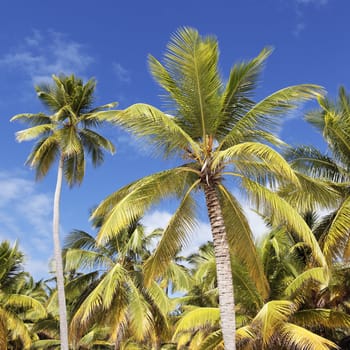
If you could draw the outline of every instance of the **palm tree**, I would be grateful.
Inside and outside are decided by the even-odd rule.
[[[35,336],[30,329],[30,325],[42,317],[46,317],[46,311],[37,293],[38,289],[34,287],[33,294],[24,287],[31,285],[31,280],[28,274],[23,271],[23,253],[18,250],[17,244],[10,246],[9,242],[5,241],[0,244],[0,350],[23,348],[21,349],[29,349]]]
[[[274,209],[274,222],[287,222],[312,247],[316,260],[323,264],[323,259],[315,240],[308,228],[293,208],[272,191],[277,183],[291,182],[298,186],[298,180],[285,160],[271,147],[266,144],[282,145],[281,141],[273,135],[281,115],[297,106],[299,102],[319,96],[323,91],[316,85],[302,85],[287,87],[276,92],[257,103],[252,100],[259,74],[271,50],[265,49],[254,59],[234,65],[226,85],[220,75],[218,64],[219,53],[217,40],[211,36],[201,37],[195,29],[181,28],[172,38],[168,45],[163,64],[149,55],[149,64],[152,75],[166,93],[164,97],[168,109],[166,113],[150,105],[136,104],[122,111],[100,113],[104,118],[121,126],[141,137],[145,137],[156,149],[167,157],[174,156],[178,161],[181,156],[185,163],[175,168],[154,174],[129,184],[105,199],[94,212],[92,217],[104,217],[98,237],[99,243],[107,240],[136,218],[141,216],[150,206],[166,197],[173,196],[179,198],[180,204],[166,228],[155,252],[148,261],[146,269],[149,278],[162,274],[172,256],[188,241],[188,237],[196,225],[198,191],[204,194],[213,237],[218,279],[222,332],[224,336],[225,349],[235,349],[235,316],[230,251],[245,263],[264,297],[269,293],[265,277],[257,263],[254,241],[246,218],[238,200],[224,183],[230,177],[237,188],[245,188],[260,208],[265,206]]]
[[[320,207],[326,207],[329,212],[317,229],[317,234],[322,249],[328,262],[350,259],[350,198],[349,194],[350,168],[350,97],[341,86],[337,99],[333,101],[327,98],[319,99],[320,109],[307,113],[305,119],[320,131],[327,143],[330,154],[324,154],[314,147],[302,146],[290,150],[286,156],[293,168],[305,176],[309,176],[310,181],[322,181],[328,184],[328,187],[338,194],[330,200],[324,197],[317,191],[309,190],[287,195],[287,199],[304,211]],[[305,194],[316,195],[310,200],[305,199]]]
[[[103,163],[103,149],[112,153],[116,150],[111,142],[91,129],[100,125],[101,121],[95,113],[115,106],[115,102],[96,108],[92,108],[93,98],[96,82],[92,79],[85,84],[73,75],[60,77],[53,75],[53,84],[49,85],[44,84],[36,86],[38,97],[51,114],[40,113],[34,114],[20,114],[13,117],[11,121],[22,120],[32,126],[16,133],[16,137],[19,142],[37,139],[33,149],[27,160],[27,164],[36,170],[37,179],[44,177],[58,158],[58,168],[53,210],[53,230],[54,252],[58,293],[60,320],[60,332],[61,346],[62,350],[68,350],[68,337],[66,307],[64,288],[63,270],[59,234],[59,207],[63,175],[69,186],[82,183],[85,171],[85,152],[91,155],[92,161],[95,166]]]
[[[139,224],[133,224],[118,236],[99,246],[94,237],[83,231],[73,231],[67,238],[66,267],[67,271],[78,272],[77,277],[67,284],[66,288],[73,302],[71,309],[72,317],[70,325],[72,344],[80,342],[86,331],[92,327],[104,327],[109,329],[109,335],[108,340],[114,344],[114,349],[122,349],[130,340],[137,349],[145,347],[160,350],[162,335],[167,334],[168,324],[167,316],[170,311],[171,303],[163,288],[155,281],[148,287],[144,287],[142,267],[145,257],[150,256],[149,243],[154,235],[145,235],[143,226]]]

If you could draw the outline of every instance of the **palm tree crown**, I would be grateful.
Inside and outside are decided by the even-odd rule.
[[[43,105],[47,107],[51,114],[49,115],[43,113],[31,114],[20,114],[13,117],[10,121],[22,120],[28,123],[32,127],[18,132],[16,136],[19,142],[38,139],[27,160],[27,164],[36,169],[37,179],[44,177],[52,166],[58,156],[62,157],[65,179],[70,186],[82,182],[85,170],[85,162],[84,149],[90,156],[95,167],[103,162],[103,149],[113,153],[115,149],[112,143],[91,128],[101,125],[101,121],[95,116],[98,111],[115,106],[115,102],[96,108],[92,108],[93,98],[96,82],[92,79],[85,84],[82,80],[72,76],[53,76],[54,83],[49,85],[43,84],[36,87],[37,94]]]

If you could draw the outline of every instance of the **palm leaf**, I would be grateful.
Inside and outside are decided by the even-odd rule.
[[[342,255],[345,247],[350,238],[350,229],[349,231],[350,223],[350,197],[348,197],[342,204],[338,210],[328,231],[324,238],[323,243],[323,251],[328,262],[335,258]]]
[[[220,200],[229,244],[231,250],[238,259],[246,265],[251,276],[263,298],[267,298],[269,291],[268,283],[263,272],[263,267],[257,253],[252,233],[246,218],[240,205],[235,198],[223,185],[219,185],[218,189],[220,193]]]
[[[268,132],[274,132],[282,120],[276,118],[297,107],[301,102],[316,98],[323,94],[323,89],[316,85],[305,84],[303,85],[291,86],[280,90],[272,94],[253,106],[235,125],[232,129],[223,139],[220,143],[219,149],[224,149],[240,142],[245,141],[244,137],[247,132],[252,129],[256,129]]]
[[[217,153],[212,163],[214,168],[221,165],[223,162],[227,164],[235,163],[236,156],[240,161],[245,160],[251,160],[262,161],[267,168],[267,170],[277,174],[287,181],[298,184],[298,179],[289,165],[284,159],[283,157],[270,147],[266,145],[255,142],[246,142],[235,145]]]
[[[142,216],[147,209],[153,204],[170,195],[180,195],[186,185],[188,179],[189,171],[182,167],[173,169],[154,174],[137,181],[129,185],[114,193],[102,202],[95,210],[92,215],[92,219],[103,217],[103,222],[97,238],[97,242],[105,241],[118,234],[123,229]]]
[[[331,341],[313,333],[306,329],[296,325],[289,323],[285,323],[282,328],[283,342],[287,348],[305,349],[314,350],[321,350],[338,349],[337,345]]]
[[[271,218],[271,223],[277,226],[284,223],[296,233],[311,249],[315,259],[321,266],[325,266],[326,264],[325,258],[313,234],[308,226],[295,209],[275,193],[257,183],[245,178],[242,179],[242,183],[247,190],[254,199],[254,203],[258,209],[267,216]]]
[[[154,253],[146,262],[144,266],[144,270],[147,281],[164,273],[170,262],[172,257],[182,248],[188,244],[188,235],[193,232],[196,226],[195,214],[196,212],[196,204],[190,192],[198,185],[199,181],[198,181],[193,184],[185,195],[173,216],[165,229]]]

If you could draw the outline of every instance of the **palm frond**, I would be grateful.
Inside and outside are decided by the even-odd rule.
[[[289,348],[315,350],[321,350],[338,349],[337,345],[331,341],[313,333],[306,329],[296,325],[289,323],[285,323],[282,328],[282,333],[283,337],[282,340],[286,347]]]
[[[295,293],[306,293],[304,288],[306,283],[311,282],[317,282],[322,287],[327,286],[329,282],[329,276],[328,269],[324,267],[314,267],[316,268],[311,268],[305,271],[294,279],[288,286],[285,291],[285,295],[288,297],[291,297],[295,295]]]
[[[263,162],[267,169],[267,170],[279,175],[284,180],[298,185],[298,179],[289,165],[284,158],[269,146],[256,142],[244,142],[228,148],[215,154],[215,157],[213,161],[213,168],[220,166],[223,162],[227,164],[233,163],[234,165],[236,157],[241,161],[243,160]]]
[[[160,149],[164,150],[166,156],[175,152],[182,152],[187,149],[190,149],[194,154],[199,155],[200,151],[198,146],[191,136],[179,126],[174,117],[164,113],[152,106],[144,104],[135,104],[122,111],[117,112],[113,111],[102,112],[98,113],[99,118],[116,124],[130,131],[137,136],[141,137],[145,137],[150,144],[154,145],[156,149]]]
[[[296,210],[277,194],[262,186],[257,183],[245,178],[242,179],[242,183],[248,192],[254,199],[254,203],[259,211],[267,215],[266,216],[271,218],[271,223],[277,226],[284,224],[289,228],[291,228],[311,249],[315,260],[322,266],[326,266],[326,260],[313,234],[308,226]]]
[[[224,149],[240,142],[245,142],[244,135],[252,129],[256,129],[268,132],[274,132],[276,128],[281,122],[281,118],[276,118],[285,114],[290,110],[294,109],[302,102],[321,96],[323,92],[322,88],[316,85],[308,84],[302,84],[304,85],[291,86],[280,90],[270,95],[254,105],[235,125],[232,129],[223,139],[220,143],[219,149]]]
[[[277,328],[286,321],[292,314],[295,310],[295,305],[291,301],[283,300],[278,300],[272,301],[266,303],[256,316],[252,322],[252,327],[259,327],[263,344],[266,346],[269,344],[271,339],[274,335]]]
[[[205,136],[212,134],[215,130],[216,118],[219,113],[220,103],[220,98],[219,91],[221,87],[221,80],[218,71],[218,48],[216,39],[209,36],[205,37],[201,37],[195,29],[185,27],[180,29],[172,36],[170,41],[167,46],[167,50],[164,60],[164,66],[167,74],[164,73],[164,69],[159,69],[159,62],[156,66],[154,58],[151,61],[151,70],[159,84],[167,90],[171,89],[170,97],[175,104],[179,112],[177,118],[185,131],[189,132],[193,139],[201,139],[205,144]],[[176,82],[176,88],[174,88],[173,82]]]
[[[323,250],[327,261],[331,261],[337,257],[342,256],[345,247],[350,238],[350,229],[349,231],[350,223],[350,197],[348,197],[341,205],[337,212],[329,229],[323,240]]]
[[[246,218],[240,205],[233,195],[222,185],[218,185],[218,189],[220,192],[220,200],[222,204],[222,210],[225,223],[227,236],[231,251],[232,251],[237,259],[245,264],[252,278],[263,298],[267,298],[269,291],[268,283],[263,272],[263,267],[258,256],[252,233]]]
[[[221,112],[222,118],[218,121],[217,134],[222,135],[226,135],[232,128],[249,110],[254,104],[252,100],[252,95],[257,85],[258,79],[264,66],[266,60],[270,55],[273,49],[269,48],[264,48],[259,54],[258,56],[253,59],[246,62],[235,64],[231,70],[229,79],[222,95],[222,108]]]
[[[350,329],[350,316],[344,312],[335,310],[318,308],[319,309],[310,309],[297,311],[292,318],[294,322],[301,326],[310,328],[315,327],[319,327],[321,326],[330,329],[340,329],[338,328],[346,329]]]
[[[172,257],[182,248],[188,244],[188,235],[193,232],[196,226],[196,203],[193,199],[191,192],[199,183],[199,181],[193,184],[185,195],[164,231],[155,251],[152,255],[146,262],[144,266],[144,270],[147,281],[164,273],[170,262]]]
[[[179,167],[151,175],[135,182],[121,189],[105,199],[95,210],[92,215],[92,219],[103,217],[103,222],[97,238],[97,242],[105,241],[118,234],[123,229],[143,215],[146,210],[153,204],[168,196],[177,196],[182,193],[187,184],[188,178],[191,173],[186,169]]]
[[[310,177],[298,172],[294,173],[298,179],[300,185],[297,189],[294,185],[289,184],[282,186],[278,191],[279,195],[283,198],[293,207],[297,209],[301,212],[305,212],[319,208],[333,209],[340,200],[341,196],[340,192],[329,182],[324,181]]]
[[[204,307],[202,308],[197,308],[183,315],[180,320],[177,324],[173,338],[175,340],[180,333],[185,331],[189,331],[193,332],[199,329],[202,329],[210,327],[218,327],[220,319],[220,312],[218,308],[212,308]]]

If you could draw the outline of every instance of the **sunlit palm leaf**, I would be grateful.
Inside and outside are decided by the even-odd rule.
[[[331,341],[324,338],[306,329],[296,325],[290,323],[286,323],[282,328],[283,342],[287,348],[305,349],[312,350],[321,350],[338,349],[337,345]]]
[[[271,222],[276,225],[281,225],[281,223],[285,223],[289,227],[295,231],[299,236],[311,249],[317,262],[322,266],[326,265],[325,258],[315,238],[310,229],[302,218],[293,207],[275,193],[262,186],[255,182],[249,180],[246,178],[241,181],[245,187],[250,194],[250,195],[254,197],[254,202],[260,211],[267,214],[267,216],[271,218]]]
[[[160,275],[165,271],[172,258],[176,253],[180,249],[188,244],[188,235],[193,232],[196,226],[196,203],[192,197],[191,192],[198,183],[194,183],[194,186],[189,189],[164,231],[155,251],[144,266],[145,275],[147,280]]]

